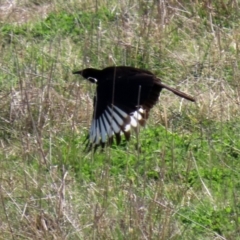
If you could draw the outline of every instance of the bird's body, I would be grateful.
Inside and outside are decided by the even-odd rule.
[[[149,111],[157,102],[161,91],[164,88],[169,90],[181,97],[194,102],[194,98],[176,89],[170,87],[162,83],[161,80],[149,71],[131,67],[121,66],[115,67],[108,67],[101,70],[90,68],[83,69],[83,70],[74,72],[74,74],[79,74],[86,79],[93,83],[97,84],[96,94],[94,98],[94,109],[93,118],[89,135],[89,147],[96,147],[100,145],[104,146],[107,142],[111,143],[114,135],[116,136],[117,143],[119,143],[121,139],[121,133],[123,133],[128,141],[130,134],[130,127],[136,128],[138,124],[143,125],[148,117]]]

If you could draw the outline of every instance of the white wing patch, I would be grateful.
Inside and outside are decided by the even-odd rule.
[[[117,110],[120,115],[124,118],[127,118],[128,116],[128,114],[127,114],[119,108],[113,105],[113,108]]]
[[[113,115],[112,113],[112,116],[109,114],[107,110],[106,109],[104,113],[106,114],[109,126],[109,127],[113,129],[114,133],[118,133],[120,131],[120,127],[118,126],[116,121],[114,120]]]
[[[109,110],[111,114],[114,118],[118,124],[118,125],[122,126],[124,122],[123,120],[115,110],[115,108],[110,108],[108,105],[108,110]]]
[[[135,111],[133,114],[134,118],[138,120],[141,120],[142,119],[142,115],[141,115],[140,111]]]
[[[106,128],[104,129],[106,129],[106,133],[110,139],[114,134],[114,132],[112,130],[110,125],[109,125],[105,116],[105,114],[102,114],[104,124]]]
[[[133,113],[130,114],[130,121],[129,123],[125,125],[124,131],[128,132],[129,131],[131,130],[131,127],[136,128],[137,128],[138,125],[140,120],[144,120],[144,116],[146,112],[144,109],[140,108],[138,110],[133,112]]]
[[[139,124],[143,125],[139,121],[145,120],[144,119],[144,117],[146,112],[143,108],[139,108],[139,109],[129,114],[129,115],[119,108],[119,107],[113,105],[108,107],[98,119],[93,119],[90,130],[89,137],[89,143],[93,145],[99,145],[100,143],[104,144],[107,143],[108,139],[113,137],[114,134],[125,134],[126,137],[126,135],[131,129],[132,128],[136,129],[136,128]]]
[[[102,121],[103,116],[101,116],[99,120],[100,122],[100,128],[101,138],[102,142],[106,142],[107,140],[107,132],[103,123],[103,119]]]

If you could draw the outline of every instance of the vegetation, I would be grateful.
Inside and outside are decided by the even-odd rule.
[[[239,3],[235,0],[173,1],[107,1],[101,0],[43,1],[25,0],[21,1],[2,1],[0,9],[0,100],[0,221],[1,239],[190,239],[240,239],[240,132],[239,95],[240,57],[239,53],[240,31]],[[95,153],[85,153],[83,143],[89,128],[92,112],[92,98],[95,87],[70,73],[74,70],[89,67],[102,68],[110,65],[129,65],[151,70],[166,83],[197,97],[197,104],[188,103],[167,92],[162,93],[159,103],[153,110],[147,126],[128,143],[124,142],[119,147],[115,146]]]

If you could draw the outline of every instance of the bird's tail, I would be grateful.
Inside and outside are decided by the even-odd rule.
[[[195,102],[195,99],[189,95],[174,88],[168,86],[160,82],[159,84],[161,87],[166,89],[172,92],[180,97],[184,98],[190,101]]]

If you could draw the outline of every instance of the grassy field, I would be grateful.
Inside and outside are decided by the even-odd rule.
[[[0,7],[0,202],[0,239],[158,239],[185,240],[220,239],[235,240],[240,239],[240,67],[240,4],[238,0],[180,0],[162,1],[92,0],[50,1],[42,0],[2,1]],[[103,152],[99,151],[95,154],[84,152],[84,140],[87,135],[92,115],[92,98],[95,90],[93,85],[72,74],[72,70],[79,70],[86,67],[102,68],[111,65],[127,65],[148,69],[160,77],[164,83],[178,88],[196,97],[196,104],[189,103],[166,91],[162,92],[159,103],[153,109],[147,125],[140,133],[139,139],[132,137],[131,142],[108,148]]]

